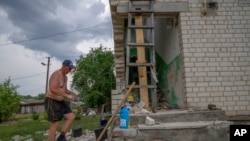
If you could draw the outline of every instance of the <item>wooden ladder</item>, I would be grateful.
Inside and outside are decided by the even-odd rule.
[[[128,24],[127,31],[126,54],[126,87],[128,87],[130,82],[130,73],[130,69],[137,68],[138,72],[138,81],[134,88],[139,88],[140,97],[140,101],[143,101],[145,104],[145,108],[154,112],[157,112],[157,100],[156,96],[157,90],[156,90],[158,81],[156,75],[155,61],[154,28],[154,19],[153,0],[129,0],[128,9]],[[136,55],[131,53],[131,49],[135,49]],[[136,57],[136,61],[132,61],[132,57]],[[151,100],[152,108],[150,108],[150,98]]]

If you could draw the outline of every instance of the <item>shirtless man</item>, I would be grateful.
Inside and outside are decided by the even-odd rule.
[[[67,89],[67,74],[73,69],[75,69],[75,67],[72,62],[72,61],[68,60],[64,60],[60,69],[53,72],[51,76],[50,77],[49,84],[49,88],[47,91],[45,101],[45,111],[46,109],[48,115],[48,119],[51,123],[50,122],[49,135],[49,141],[55,141],[56,133],[59,123],[63,118],[64,116],[65,120],[65,121],[62,127],[60,136],[57,139],[57,141],[66,141],[65,133],[69,130],[70,126],[73,121],[75,117],[74,112],[73,114],[69,105],[64,99],[74,100],[73,92]]]

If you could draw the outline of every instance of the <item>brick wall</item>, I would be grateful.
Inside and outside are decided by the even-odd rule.
[[[190,12],[180,13],[180,31],[182,42],[181,54],[183,58],[184,71],[184,78],[185,92],[187,99],[187,105],[190,107],[201,107],[206,108],[209,103],[216,104],[218,108],[225,110],[227,115],[250,115],[250,5],[239,4],[237,0],[216,0],[218,3],[218,9],[207,14],[207,16],[202,15],[203,6],[200,0],[190,0],[189,3]]]
[[[227,115],[250,115],[250,4],[244,3],[240,0],[212,0],[218,2],[218,8],[215,10],[209,10],[206,16],[203,15],[203,0],[156,0],[156,2],[189,2],[189,12],[181,12],[179,15],[179,26],[181,54],[183,66],[184,95],[186,96],[187,106],[190,107],[196,107],[207,108],[207,104],[216,104],[218,108],[225,110]],[[117,88],[112,95],[112,109],[114,110],[120,101],[124,87],[124,55],[122,52],[124,45],[123,19],[128,15],[118,15],[115,11],[116,4],[123,3],[127,3],[128,0],[110,0],[114,29],[115,51],[120,52],[116,54],[116,71],[119,71],[118,76],[116,79]]]

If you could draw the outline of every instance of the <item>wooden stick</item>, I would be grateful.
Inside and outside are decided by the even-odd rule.
[[[117,107],[115,111],[112,115],[108,122],[105,126],[101,133],[97,139],[97,141],[101,141],[101,139],[107,129],[109,125],[112,121],[115,116],[118,112],[122,106],[123,104],[124,106],[124,103],[127,98],[127,97],[134,86],[135,84],[135,82],[134,82],[130,85],[129,89],[126,93],[124,97],[120,103]]]

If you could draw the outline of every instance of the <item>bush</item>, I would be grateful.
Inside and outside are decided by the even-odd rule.
[[[16,90],[18,87],[19,86],[15,86],[10,82],[10,78],[1,83],[0,84],[0,124],[2,121],[6,121],[12,118],[13,114],[17,113],[19,111],[20,101],[20,96],[18,96],[18,94]]]
[[[24,114],[18,113],[20,114],[16,114],[14,119],[12,120],[17,120],[30,119],[32,116],[32,114]]]
[[[43,120],[48,120],[48,116],[47,113],[43,113],[42,118],[43,116]]]
[[[81,120],[81,115],[78,109],[74,108],[73,107],[72,111],[75,115],[75,120]]]
[[[32,119],[34,120],[38,120],[39,118],[39,114],[35,112],[33,112],[32,115]]]

